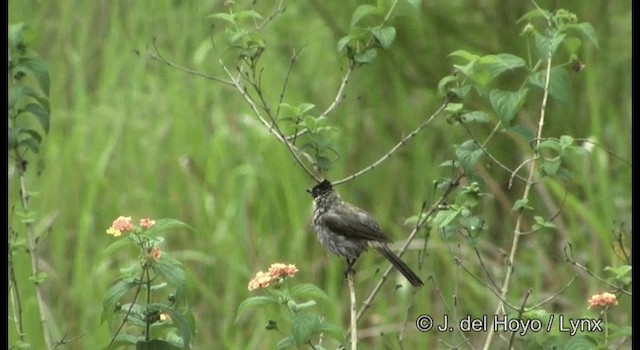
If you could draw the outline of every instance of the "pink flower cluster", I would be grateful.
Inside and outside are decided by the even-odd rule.
[[[253,279],[249,282],[248,287],[249,292],[258,288],[265,288],[269,286],[271,282],[279,280],[281,278],[292,277],[299,271],[297,267],[293,264],[274,263],[270,267],[267,272],[259,271]]]
[[[107,229],[106,233],[115,236],[113,237],[118,237],[124,233],[130,232],[134,230],[131,217],[120,216],[115,220],[114,220],[111,226]],[[139,224],[143,229],[149,229],[155,225],[155,221],[148,218],[140,219]]]
[[[614,305],[618,305],[617,298],[615,294],[604,292],[604,293],[592,295],[588,301],[589,309],[594,308],[606,308]]]

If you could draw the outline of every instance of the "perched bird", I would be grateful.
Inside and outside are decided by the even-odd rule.
[[[423,285],[421,279],[386,245],[391,241],[382,231],[379,225],[369,213],[342,200],[329,181],[325,180],[308,191],[314,199],[313,226],[321,245],[333,253],[346,258],[347,262],[347,272],[351,271],[353,266],[360,254],[368,248],[374,248],[379,252],[401,272],[413,286],[417,287]]]

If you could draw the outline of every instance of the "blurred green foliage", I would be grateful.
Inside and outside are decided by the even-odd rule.
[[[105,263],[96,257],[112,242],[105,231],[118,215],[158,218],[173,217],[194,227],[166,237],[166,249],[188,267],[189,296],[198,328],[193,348],[263,348],[280,338],[266,330],[267,312],[234,324],[239,303],[248,296],[247,282],[259,268],[273,262],[295,263],[301,271],[294,278],[321,286],[335,302],[325,310],[327,318],[348,325],[348,295],[342,273],[345,263],[322,250],[308,224],[311,200],[305,189],[313,184],[293,161],[289,153],[257,122],[241,96],[227,86],[171,69],[147,58],[153,38],[164,55],[176,63],[222,78],[215,45],[211,45],[211,14],[226,11],[223,1],[9,1],[9,23],[25,22],[35,34],[33,50],[49,63],[51,124],[28,178],[31,189],[40,192],[31,205],[43,217],[58,215],[49,234],[39,242],[54,338],[83,336],[68,347],[82,349],[108,343],[112,330],[99,325],[102,298],[118,274],[118,258]],[[510,296],[514,304],[531,288],[533,300],[542,300],[561,290],[577,272],[577,280],[545,307],[549,311],[578,317],[586,313],[588,295],[608,288],[564,261],[564,242],[571,241],[575,258],[601,276],[605,267],[621,264],[613,248],[618,231],[631,232],[631,168],[609,152],[628,160],[631,154],[631,11],[629,2],[539,1],[541,7],[551,10],[566,8],[594,27],[600,48],[584,44],[577,52],[584,69],[569,77],[571,103],[549,103],[544,136],[589,138],[598,143],[581,162],[570,164],[570,182],[550,181],[535,187],[536,198],[527,204],[551,216],[560,210],[553,229],[523,238]],[[525,58],[525,40],[516,21],[533,8],[530,2],[458,0],[422,3],[418,12],[403,2],[389,22],[395,27],[395,39],[388,51],[379,51],[374,62],[354,72],[343,102],[331,117],[333,144],[339,157],[327,177],[337,180],[372,163],[443,103],[437,92],[439,80],[453,72],[452,51],[461,50],[480,55],[509,52]],[[273,87],[265,97],[276,102],[293,49],[300,53],[286,95],[292,106],[313,102],[321,111],[333,101],[347,62],[337,51],[338,41],[348,33],[358,1],[328,2],[285,2],[286,11],[265,30],[263,84]],[[381,166],[339,189],[346,199],[373,213],[391,236],[400,241],[412,227],[401,224],[436,198],[433,181],[450,177],[451,169],[438,165],[454,157],[455,146],[468,138],[466,131],[439,118]],[[404,258],[423,276],[432,276],[439,289],[427,282],[410,304],[410,295],[387,284],[383,296],[361,321],[360,329],[399,323],[409,306],[407,330],[419,314],[442,315],[457,297],[459,315],[492,313],[496,297],[479,284],[466,283],[459,289],[459,281],[470,278],[458,269],[451,255],[476,267],[475,252],[458,248],[455,238],[446,238],[435,231],[430,234],[426,259],[420,262],[412,252]],[[477,245],[499,282],[505,252],[510,248],[514,217],[511,209],[522,188],[506,189],[510,174],[484,159],[478,170],[490,195],[481,198],[480,209],[489,227]],[[530,146],[520,139],[502,138],[488,150],[513,165]],[[372,254],[363,257],[357,267],[363,298],[383,260]],[[400,348],[395,328],[391,327],[362,341],[363,348]],[[406,332],[402,344],[408,349],[422,344],[439,347],[438,334]],[[22,310],[29,329],[38,334],[39,322],[36,303],[27,297]],[[539,99],[532,98],[517,120],[528,127],[535,123]],[[16,257],[22,285],[28,285],[29,258]],[[628,312],[611,314],[609,321],[622,325],[631,323]],[[482,99],[465,101],[466,107],[490,108]],[[10,176],[10,200],[17,198],[19,187]],[[620,298],[620,310],[630,310],[630,298]],[[481,345],[483,334],[470,334],[470,340]],[[488,134],[481,124],[474,131]],[[273,5],[260,2],[262,11]],[[34,338],[34,348],[43,348]]]

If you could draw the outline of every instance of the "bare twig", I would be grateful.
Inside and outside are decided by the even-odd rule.
[[[571,244],[569,243],[564,249],[566,259],[565,260],[575,266],[584,271],[597,280],[607,285],[616,290],[629,296],[632,296],[632,293],[624,289],[617,285],[615,285],[598,276],[591,271],[583,265],[577,262],[573,256]],[[567,252],[567,247],[568,249],[570,253]]]
[[[333,182],[334,186],[350,181],[363,174],[373,169],[387,159],[399,148],[403,145],[409,140],[414,137],[423,129],[437,116],[443,111],[447,104],[444,103],[426,120],[422,123],[414,130],[402,139],[392,148],[388,152],[375,162],[356,173],[349,176],[343,179]]]
[[[192,75],[200,77],[227,85],[234,86],[232,82],[216,77],[209,75],[178,65],[162,56],[156,45],[157,39],[153,37],[152,44],[153,51],[149,55],[150,59],[157,61],[175,69],[186,73]]]
[[[552,300],[565,291],[575,280],[577,275],[574,275],[570,281],[561,289],[557,292],[548,298],[528,308],[530,310],[531,310],[535,309]]]

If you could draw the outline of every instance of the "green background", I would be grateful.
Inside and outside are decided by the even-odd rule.
[[[103,296],[130,255],[123,251],[104,258],[100,252],[114,240],[104,232],[118,215],[178,219],[196,229],[168,233],[163,249],[189,269],[190,299],[198,329],[193,348],[271,348],[281,336],[263,327],[276,313],[269,309],[255,310],[235,324],[237,305],[252,294],[245,287],[254,274],[275,262],[294,263],[300,270],[294,281],[318,284],[334,299],[322,308],[329,321],[348,326],[348,296],[342,273],[344,262],[322,250],[309,226],[311,199],[304,190],[314,184],[257,120],[239,94],[227,86],[180,72],[149,59],[148,52],[154,37],[162,53],[176,63],[222,78],[216,49],[206,51],[211,23],[205,16],[226,10],[222,1],[9,1],[9,23],[26,22],[35,33],[34,48],[50,65],[52,126],[39,155],[31,158],[28,187],[39,193],[31,202],[41,217],[54,216],[52,231],[39,243],[43,269],[48,275],[44,288],[55,338],[80,336],[69,348],[84,349],[106,345],[113,329],[99,322]],[[478,0],[425,2],[417,14],[407,4],[391,22],[398,32],[390,51],[380,51],[376,62],[353,73],[344,101],[329,119],[338,130],[331,137],[340,157],[326,177],[339,180],[374,162],[443,103],[436,91],[439,80],[452,72],[451,52],[461,49],[478,54],[509,53],[526,57],[525,41],[516,20],[534,7],[528,1]],[[544,308],[573,317],[587,316],[586,299],[608,288],[564,262],[563,247],[570,240],[577,258],[600,276],[604,267],[620,264],[611,249],[612,231],[622,227],[630,234],[631,168],[598,147],[579,162],[571,163],[571,182],[550,181],[534,188],[535,206],[541,216],[550,217],[561,204],[566,189],[569,193],[556,223],[559,228],[522,239],[510,300],[516,305],[530,287],[533,300],[543,300],[563,288],[577,272],[576,282]],[[590,138],[628,161],[631,153],[631,3],[622,1],[575,1],[539,1],[543,9],[565,8],[595,27],[600,48],[585,46],[580,57],[587,69],[571,76],[573,105],[563,106],[550,101],[544,133],[548,137]],[[413,320],[420,314],[442,315],[457,295],[457,316],[493,313],[497,298],[455,265],[454,255],[480,271],[473,251],[458,237],[445,238],[432,230],[423,262],[414,251],[403,258],[426,281],[431,275],[437,284],[429,282],[414,295],[387,283],[378,302],[371,308],[359,326],[374,335],[361,342],[365,348],[399,348],[398,332],[406,315],[408,323],[402,344],[408,348],[424,344],[442,348],[439,337],[455,343],[456,336],[414,332]],[[333,101],[347,62],[335,51],[337,41],[346,33],[357,1],[329,2],[314,0],[285,2],[286,12],[265,29],[267,47],[263,59],[265,84],[270,101],[277,101],[292,49],[300,53],[285,97],[292,104],[315,103],[317,114]],[[437,198],[432,182],[450,176],[452,170],[438,165],[454,157],[454,146],[469,138],[465,131],[439,118],[387,161],[364,176],[339,188],[344,198],[373,213],[390,236],[399,242],[412,228],[404,221]],[[510,249],[514,218],[511,207],[522,191],[506,189],[510,175],[485,159],[480,170],[488,193],[480,209],[489,226],[477,245],[500,282],[505,252]],[[29,341],[40,349],[37,308],[27,278],[31,269],[25,254],[16,259]],[[491,152],[514,168],[529,149],[526,143],[506,137],[491,145]],[[375,271],[388,265],[372,253],[358,262],[360,299],[373,284]],[[534,129],[539,99],[532,98],[519,117],[523,124]],[[9,204],[17,203],[18,186],[10,171]],[[611,317],[618,325],[629,325],[630,313],[620,312]],[[476,347],[484,340],[483,334],[469,334]],[[620,310],[629,310],[630,298],[621,298]],[[478,135],[486,135],[491,127],[479,124]],[[402,282],[402,277],[394,272],[391,282]],[[15,340],[15,327],[9,325],[11,340]],[[489,108],[477,101],[473,108]]]

